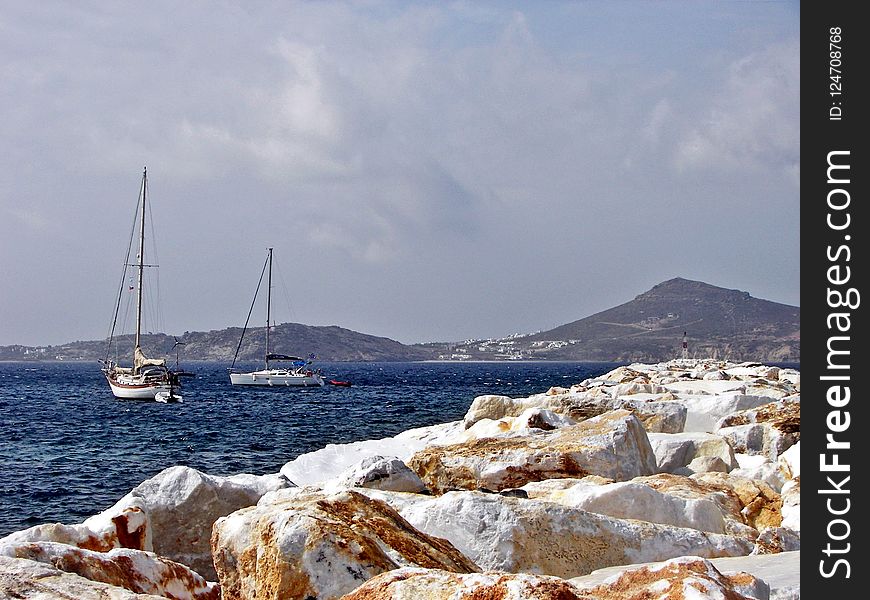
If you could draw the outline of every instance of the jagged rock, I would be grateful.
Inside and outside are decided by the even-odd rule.
[[[162,596],[135,593],[123,588],[100,582],[92,581],[78,575],[65,572],[50,565],[26,559],[19,559],[0,556],[0,597],[21,600],[73,599],[78,600],[166,600]]]
[[[447,423],[408,430],[393,437],[342,444],[329,444],[321,449],[301,455],[281,467],[281,474],[289,480],[299,486],[320,485],[338,476],[345,470],[367,457],[376,456],[394,456],[405,462],[416,452],[428,446],[456,443],[462,441],[463,425],[461,421]]]
[[[121,547],[144,550],[153,550],[152,534],[148,517],[144,510],[138,506],[117,507],[117,505],[100,514],[90,518],[81,524],[67,525],[58,523],[37,525],[8,535],[0,539],[0,544],[36,542],[44,541],[61,543],[85,549],[102,552]]]
[[[778,462],[773,462],[763,455],[752,455],[736,453],[735,456],[740,467],[730,471],[732,475],[754,480],[760,480],[767,484],[777,492],[781,491],[785,478],[779,466]]]
[[[605,566],[642,561],[663,560],[691,553],[708,557],[745,555],[752,551],[754,536],[733,536],[613,517],[538,499],[525,499],[470,491],[450,492],[437,498],[371,491],[364,492],[394,505],[403,517],[420,531],[446,539],[483,569],[513,572],[529,572],[566,577],[578,576]]]
[[[775,462],[779,455],[800,440],[800,401],[785,401],[769,403],[755,409],[741,411],[724,417],[717,422],[715,429],[718,434],[726,437],[731,441],[736,452],[748,454],[763,454]]]
[[[730,557],[709,559],[710,563],[721,573],[729,576],[743,572],[762,580],[769,586],[771,600],[800,600],[800,551],[793,551],[776,554],[754,555],[739,557]],[[588,575],[568,580],[580,590],[588,590],[604,583],[617,581],[621,575],[640,569],[659,569],[663,563],[648,563],[611,567],[600,569]],[[665,596],[649,596],[662,600]]]
[[[781,511],[782,515],[782,526],[800,533],[800,475],[784,483],[781,492],[781,496],[783,504]]]
[[[8,535],[0,541],[11,543],[53,541],[92,550],[103,551],[118,547],[150,551],[185,565],[212,581],[216,576],[212,563],[209,543],[212,525],[216,519],[243,507],[253,505],[267,491],[287,487],[290,483],[278,475],[257,476],[244,474],[227,477],[211,476],[185,466],[177,466],[166,469],[142,483],[107,510],[86,520],[80,525],[41,525]]]
[[[715,533],[727,533],[726,522],[728,518],[741,520],[739,513],[735,515],[725,514],[726,502],[715,502],[710,496],[724,493],[719,490],[713,491],[688,478],[671,475],[658,475],[649,477],[639,477],[627,482],[604,482],[590,478],[574,480],[573,485],[547,489],[546,482],[527,484],[527,496],[622,519],[633,519]]]
[[[740,510],[746,524],[758,530],[768,527],[779,527],[782,522],[782,498],[771,487],[760,481],[736,477],[729,474],[713,472],[694,474],[691,478],[703,484],[728,492],[731,492],[740,504]]]
[[[800,476],[800,442],[797,442],[796,444],[780,455],[777,462],[780,470],[785,479],[792,479]]]
[[[385,457],[376,455],[365,458],[342,473],[335,479],[330,481],[325,487],[331,490],[335,490],[360,487],[401,492],[420,493],[425,492],[426,488],[419,476],[404,463],[396,457]]]
[[[479,421],[487,419],[497,421],[510,417],[518,417],[530,409],[537,408],[566,416],[575,421],[581,421],[598,416],[610,411],[621,409],[629,410],[639,418],[647,431],[674,433],[682,431],[686,420],[687,409],[681,404],[673,401],[675,397],[662,389],[655,393],[641,391],[637,383],[627,386],[593,387],[591,393],[574,391],[558,394],[549,392],[518,399],[505,396],[487,395],[476,397],[463,420],[466,428],[470,428]],[[599,393],[593,393],[603,389],[607,391]]]
[[[104,553],[53,542],[33,542],[17,544],[0,544],[0,555],[20,559],[25,559],[51,565],[59,570],[81,576],[89,580],[123,588],[136,593],[170,597],[176,600],[220,600],[220,590],[217,584],[210,583],[186,566],[145,551],[117,548]]]
[[[583,581],[578,579],[570,580],[579,590],[582,598],[614,600],[632,600],[660,598],[703,600],[720,600],[726,598],[736,600],[768,600],[770,587],[763,581],[745,572],[723,574],[708,560],[693,555],[674,559],[658,564],[639,567],[624,571],[618,577],[590,587],[583,587]]]
[[[341,600],[497,600],[584,600],[570,583],[558,578],[524,573],[519,574],[495,573],[457,574],[438,570],[405,568],[382,574],[370,580]]]
[[[690,394],[677,394],[678,402],[686,407],[687,414],[684,431],[689,432],[715,432],[718,423],[721,419],[738,411],[757,407],[772,402],[775,398],[765,395],[754,395],[730,392],[716,395]]]
[[[755,544],[755,548],[752,553],[756,555],[771,554],[796,551],[800,551],[800,533],[794,530],[786,527],[769,527],[761,530]]]
[[[479,439],[463,444],[427,448],[417,453],[408,461],[408,465],[419,475],[429,489],[435,493],[442,493],[451,489],[472,489],[485,488],[495,491],[523,486],[527,482],[553,478],[578,477],[594,474],[618,480],[625,480],[656,472],[655,458],[644,430],[638,419],[627,411],[614,411],[556,431],[520,437]]]
[[[700,457],[712,457],[721,459],[729,471],[738,465],[733,449],[728,441],[723,437],[715,434],[696,432],[688,432],[675,434],[667,434],[649,433],[648,438],[656,456],[657,470],[661,472],[674,473],[686,467],[696,459]]]
[[[387,504],[352,490],[331,495],[309,490],[295,490],[287,494],[276,492],[267,496],[256,506],[240,510],[215,522],[212,541],[213,553],[224,600],[303,600],[311,597],[323,600],[339,598],[379,573],[404,566],[416,566],[460,572],[479,571],[477,566],[448,542],[419,532]]]
[[[573,419],[542,408],[535,407],[524,410],[518,417],[502,417],[499,421],[486,418],[479,420],[465,430],[462,437],[464,441],[487,438],[529,435],[535,433],[535,430],[550,431],[576,424]]]

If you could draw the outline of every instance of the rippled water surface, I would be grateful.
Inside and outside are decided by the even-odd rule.
[[[391,436],[407,429],[460,419],[475,396],[490,393],[520,397],[545,391],[554,384],[567,386],[616,368],[616,363],[323,363],[325,378],[352,381],[352,388],[328,386],[315,389],[267,389],[231,387],[224,364],[190,363],[184,366],[197,373],[197,378],[185,381],[183,404],[114,400],[96,363],[0,363],[0,536],[45,522],[76,523],[108,507],[142,481],[169,467],[180,463],[215,475],[276,473],[289,459],[330,444]]]

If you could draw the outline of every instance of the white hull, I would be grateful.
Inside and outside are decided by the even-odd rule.
[[[145,380],[140,376],[121,374],[106,374],[106,378],[115,397],[121,399],[146,400],[159,400],[164,402],[168,399],[180,398],[176,393],[179,386],[171,386],[166,380]]]
[[[323,386],[324,382],[321,376],[316,373],[302,373],[290,371],[283,369],[271,369],[245,373],[230,373],[231,384],[236,385],[265,386],[289,386],[312,387]]]

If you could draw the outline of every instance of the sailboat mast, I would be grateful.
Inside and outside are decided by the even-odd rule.
[[[271,318],[270,314],[271,302],[272,276],[272,256],[273,248],[268,248],[268,266],[267,293],[266,331],[266,359],[265,361],[266,369],[269,369],[269,362],[268,357],[270,350],[270,326]]]
[[[143,288],[144,254],[145,221],[146,213],[147,168],[143,168],[142,192],[141,197],[142,203],[140,221],[140,229],[139,250],[137,267],[138,271],[137,302],[137,313],[135,343],[135,348],[140,347]]]

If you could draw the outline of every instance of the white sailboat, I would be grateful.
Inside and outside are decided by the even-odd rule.
[[[114,396],[121,399],[154,400],[160,402],[180,402],[182,398],[179,392],[181,386],[180,377],[194,375],[177,369],[171,369],[166,366],[166,360],[147,357],[141,349],[144,268],[157,265],[145,265],[145,227],[147,196],[147,170],[143,170],[142,180],[137,208],[139,246],[136,264],[128,263],[132,239],[128,248],[124,272],[126,278],[127,267],[135,267],[137,273],[136,298],[136,328],[132,356],[132,365],[124,368],[108,357],[112,349],[121,301],[125,286],[124,277],[122,280],[111,331],[109,336],[107,354],[103,364],[102,371]]]
[[[271,353],[270,344],[271,315],[272,261],[273,249],[268,247],[268,253],[240,339],[237,348],[230,370],[230,380],[232,385],[265,386],[290,386],[309,387],[324,386],[324,381],[320,372],[311,367],[311,361],[298,357]],[[265,334],[266,338],[264,362],[266,367],[255,371],[239,372],[233,370],[241,347],[263,278],[268,272],[267,285],[266,322]],[[273,367],[271,363],[280,361],[290,363],[285,367]]]

